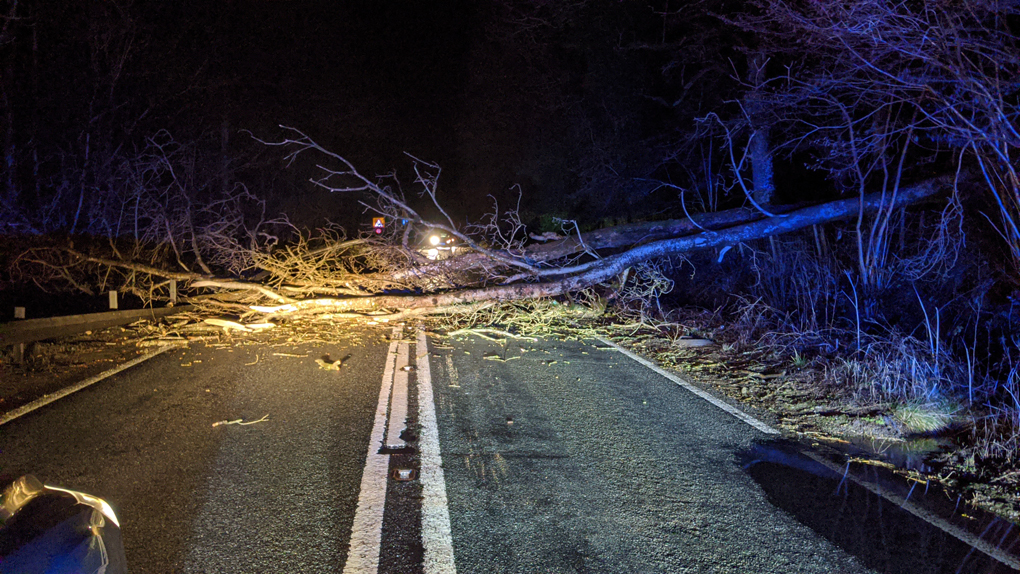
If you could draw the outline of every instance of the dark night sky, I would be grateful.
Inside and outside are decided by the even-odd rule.
[[[15,27],[15,41],[1,45],[7,64],[14,129],[21,181],[34,184],[36,165],[61,178],[70,162],[85,163],[86,147],[90,158],[143,146],[145,138],[165,129],[178,141],[205,149],[208,172],[220,169],[221,130],[226,125],[234,177],[273,202],[269,209],[311,219],[360,220],[362,208],[312,188],[313,157],[283,171],[280,150],[257,145],[245,131],[267,140],[282,138],[281,124],[297,128],[351,161],[367,176],[396,170],[411,194],[409,153],[443,166],[440,194],[461,222],[478,219],[489,207],[488,195],[496,195],[504,207],[515,198],[514,183],[523,190],[526,220],[545,214],[578,218],[592,223],[681,216],[676,189],[655,184],[661,180],[695,189],[706,180],[697,172],[705,166],[726,178],[720,156],[701,164],[704,154],[722,154],[719,135],[706,135],[696,119],[716,112],[735,130],[745,129],[738,104],[747,88],[738,81],[756,40],[713,14],[744,6],[723,0],[545,2],[541,0],[465,0],[427,3],[404,0],[377,2],[259,0],[114,2],[110,0],[83,0],[29,11],[33,26]],[[809,189],[803,196],[780,198],[785,201],[810,199],[836,191],[823,172],[804,169],[812,157],[776,157],[778,190]],[[776,73],[782,73],[783,58],[797,60],[802,54],[773,45]],[[741,204],[742,194],[731,193],[726,207]]]
[[[577,209],[564,198],[578,187],[578,157],[594,137],[591,130],[614,130],[643,103],[626,102],[636,96],[612,92],[631,89],[627,70],[615,70],[625,54],[613,50],[611,27],[593,18],[592,30],[565,26],[570,38],[541,45],[518,33],[506,19],[499,2],[293,2],[277,1],[222,3],[195,9],[184,6],[161,9],[154,27],[167,35],[153,41],[158,58],[179,58],[180,77],[201,66],[206,89],[196,90],[192,103],[197,124],[210,124],[209,111],[227,104],[231,130],[247,129],[266,139],[277,136],[279,123],[299,128],[334,151],[346,156],[368,175],[397,169],[406,185],[411,177],[405,152],[442,165],[441,192],[461,219],[476,219],[490,207],[489,194],[497,196],[505,207],[516,196],[510,186],[520,184],[529,212]],[[588,126],[577,110],[583,105],[613,112],[618,118],[595,118],[603,123]],[[294,189],[308,201],[335,203],[307,190]],[[577,136],[590,140],[575,148]],[[641,134],[620,136],[640,141]],[[164,55],[162,45],[176,46]]]
[[[326,147],[349,158],[365,175],[397,171],[408,188],[411,165],[404,152],[442,165],[441,193],[461,221],[478,218],[488,209],[490,193],[505,205],[516,196],[510,186],[520,184],[530,216],[549,211],[570,215],[588,206],[587,198],[570,196],[605,172],[627,177],[648,175],[657,161],[641,143],[670,131],[670,122],[645,122],[650,101],[641,93],[659,80],[658,63],[635,51],[617,50],[618,28],[641,35],[662,21],[645,3],[587,2],[559,13],[559,4],[491,0],[426,3],[401,0],[382,2],[308,2],[281,0],[137,2],[132,4],[90,0],[32,12],[39,24],[22,30],[9,49],[12,77],[21,81],[13,95],[15,136],[50,146],[49,158],[83,153],[85,133],[93,151],[104,141],[107,151],[143,146],[146,137],[165,129],[178,141],[218,148],[221,128],[226,124],[237,178],[277,202],[270,209],[318,213],[355,209],[312,189],[306,180],[313,174],[307,161],[281,172],[278,153],[255,144],[243,129],[269,141],[283,136],[281,124],[301,129]],[[534,10],[545,19],[535,28],[513,10]],[[619,211],[607,195],[590,215]],[[22,159],[20,167],[27,182],[30,160]],[[128,55],[118,73],[114,73],[123,53]]]
[[[431,157],[449,133],[444,133],[455,119],[464,82],[464,66],[472,36],[471,15],[467,8],[445,5],[445,9],[412,2],[387,2],[369,10],[286,2],[273,2],[235,7],[226,27],[238,43],[214,64],[226,76],[237,73],[238,97],[231,108],[240,122],[249,121],[264,128],[282,123],[297,126],[322,139],[370,139],[370,147],[381,145]]]
[[[369,7],[352,7],[344,3],[241,2],[208,15],[211,27],[196,31],[196,44],[208,46],[210,76],[230,84],[227,91],[231,128],[247,129],[268,140],[280,134],[276,126],[282,124],[301,129],[327,147],[352,159],[368,175],[406,166],[405,151],[444,165],[452,161],[456,139],[453,128],[464,105],[465,66],[471,42],[479,30],[473,25],[469,2],[433,6],[415,2],[388,2]]]
[[[411,178],[405,152],[442,165],[441,191],[459,217],[478,217],[488,206],[487,195],[505,193],[513,183],[528,184],[515,167],[524,157],[525,135],[532,125],[546,123],[538,106],[503,106],[500,102],[522,98],[517,85],[499,83],[500,75],[526,73],[507,69],[520,64],[511,56],[504,58],[485,37],[488,14],[475,2],[424,3],[400,1],[353,7],[346,3],[298,3],[282,2],[239,3],[217,18],[221,31],[206,40],[222,52],[212,64],[220,77],[233,77],[231,113],[233,124],[271,138],[278,123],[298,127],[333,150],[348,156],[366,173],[384,173],[396,168],[406,183]],[[220,34],[233,39],[226,47]]]
[[[470,198],[510,187],[512,173],[495,174],[474,159],[519,145],[489,125],[471,125],[472,121],[493,119],[470,110],[480,103],[491,106],[515,87],[484,84],[486,74],[475,74],[475,88],[468,86],[471,65],[479,66],[477,51],[486,49],[485,20],[491,16],[476,2],[301,2],[264,0],[224,2],[138,2],[129,9],[128,18],[120,19],[115,11],[83,7],[50,14],[39,29],[43,100],[37,110],[24,110],[24,118],[36,112],[47,118],[53,139],[72,138],[94,114],[86,102],[94,96],[78,87],[104,83],[96,69],[108,70],[117,46],[93,65],[89,51],[101,42],[94,39],[129,22],[137,30],[124,71],[118,79],[111,107],[117,108],[112,131],[123,130],[140,116],[144,118],[124,140],[134,141],[163,128],[183,142],[205,137],[215,142],[226,120],[234,153],[245,158],[260,152],[265,161],[268,151],[253,144],[243,129],[270,141],[283,135],[280,124],[301,129],[328,148],[349,158],[368,176],[398,169],[406,183],[410,164],[403,152],[443,165],[443,193],[477,209],[483,206]],[[273,179],[277,195],[298,196],[313,209],[342,209],[340,198],[325,198],[302,181],[311,175],[309,165],[301,162],[287,173],[258,174]],[[461,181],[484,181],[485,193],[466,193],[458,189]],[[503,115],[523,123],[536,121],[509,111]],[[481,141],[464,142],[463,134],[487,134]],[[292,210],[303,206],[281,204],[279,208]],[[499,157],[501,164],[513,163],[513,158]]]

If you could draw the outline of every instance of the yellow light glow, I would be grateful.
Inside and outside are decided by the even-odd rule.
[[[440,242],[440,238],[438,235],[434,235],[429,238],[429,240],[430,244],[434,246],[438,245]]]

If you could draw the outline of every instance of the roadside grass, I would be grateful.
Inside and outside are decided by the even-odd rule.
[[[953,394],[952,372],[957,369],[944,357],[930,355],[926,346],[912,337],[891,333],[884,336],[870,337],[860,351],[832,358],[830,362],[829,374],[833,384],[847,387],[854,395],[857,402],[886,402],[919,405],[934,404]]]
[[[947,402],[907,402],[892,406],[892,415],[899,424],[910,434],[925,434],[936,433],[948,429],[953,421],[960,408]]]
[[[999,387],[997,397],[990,397],[986,405],[987,411],[984,416],[976,419],[974,435],[985,440],[975,440],[968,450],[971,458],[986,460],[1000,460],[1015,467],[1016,474],[1020,475],[1020,364],[1013,364],[1003,384]]]

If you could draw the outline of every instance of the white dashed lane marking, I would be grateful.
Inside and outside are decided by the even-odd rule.
[[[404,368],[408,366],[409,350],[409,343],[401,341],[398,345],[395,368],[393,372],[393,386],[388,428],[385,441],[388,446],[398,448],[406,445],[400,437],[401,432],[405,429],[408,409],[408,371]]]

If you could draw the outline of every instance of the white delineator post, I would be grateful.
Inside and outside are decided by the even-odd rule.
[[[109,307],[112,311],[118,309],[118,294],[116,290],[111,290],[109,293]]]
[[[17,364],[22,365],[24,364],[26,345],[25,343],[19,343],[14,346],[14,359]],[[26,308],[16,306],[14,309],[14,320],[23,320],[26,316]]]
[[[23,366],[25,361],[26,350],[27,348],[25,343],[19,343],[14,346],[14,360],[19,366]]]

